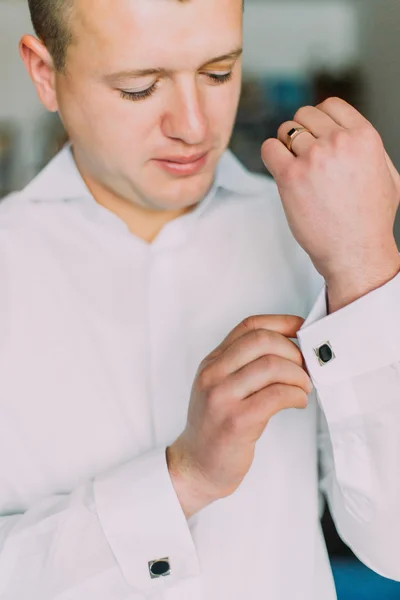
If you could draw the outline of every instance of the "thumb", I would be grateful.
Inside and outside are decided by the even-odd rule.
[[[277,184],[287,171],[288,167],[292,165],[296,158],[286,147],[282,142],[275,138],[269,138],[263,144],[261,150],[261,156],[264,164],[275,180]]]

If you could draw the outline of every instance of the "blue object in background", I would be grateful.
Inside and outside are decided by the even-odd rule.
[[[278,119],[293,118],[294,113],[302,106],[314,104],[314,93],[311,81],[307,79],[298,77],[268,76],[260,79],[260,85],[263,91],[266,103],[269,108]]]
[[[338,600],[400,600],[400,583],[381,577],[369,569],[357,560],[353,558],[331,558],[331,564],[337,590]]]

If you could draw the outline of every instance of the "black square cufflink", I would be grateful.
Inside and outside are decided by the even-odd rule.
[[[324,366],[329,363],[336,358],[331,345],[328,341],[318,347],[314,348],[314,352],[317,358],[320,365]]]
[[[164,558],[152,561],[148,563],[150,575],[151,578],[154,579],[167,576],[171,574],[170,563],[169,558]]]

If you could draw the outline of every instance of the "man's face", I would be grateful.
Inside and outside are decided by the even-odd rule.
[[[66,74],[57,75],[57,94],[60,115],[72,141],[78,162],[85,174],[112,192],[140,206],[156,210],[179,210],[193,205],[202,199],[211,186],[217,162],[229,143],[238,105],[241,83],[242,14],[242,0],[190,0],[182,4],[176,0],[75,0],[76,7],[72,27],[75,41],[68,49]],[[191,159],[189,164],[176,164],[186,159]]]

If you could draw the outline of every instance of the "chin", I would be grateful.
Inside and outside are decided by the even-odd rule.
[[[184,212],[185,210],[189,211],[190,209],[195,207],[204,197],[204,194],[200,197],[189,197],[187,195],[184,199],[180,200],[176,198],[161,198],[153,197],[151,204],[154,210],[159,211],[168,211],[172,212],[176,211],[180,211]]]
[[[190,207],[202,201],[212,186],[214,175],[212,172],[199,176],[176,182],[174,186],[173,184],[164,198],[167,204],[176,209]]]

